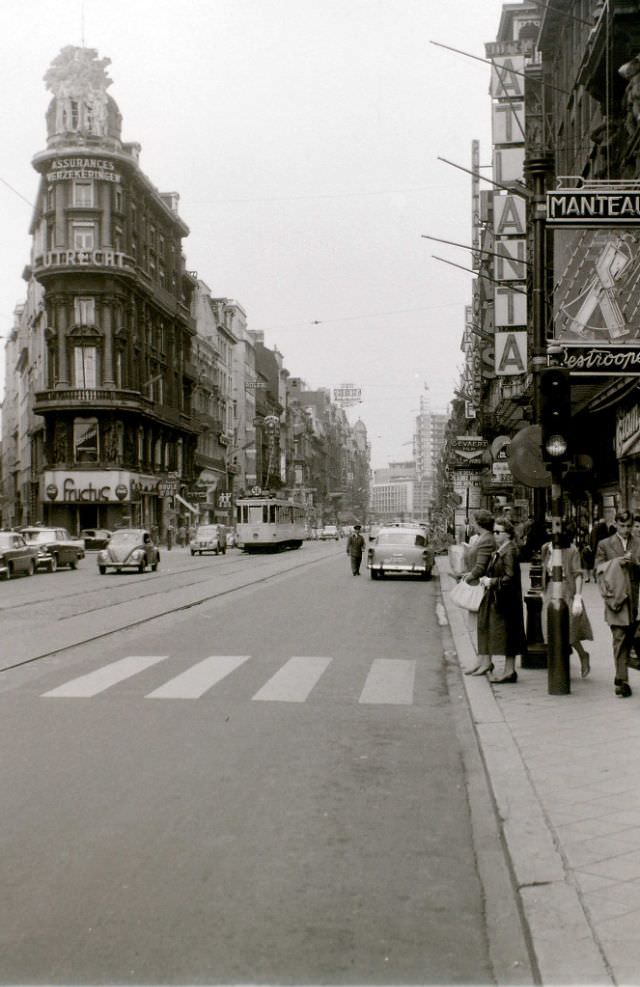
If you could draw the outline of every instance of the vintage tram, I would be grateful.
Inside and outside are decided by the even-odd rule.
[[[306,535],[305,514],[304,507],[287,499],[262,494],[253,496],[241,497],[236,500],[236,525],[238,546],[247,552],[274,551],[300,547]]]

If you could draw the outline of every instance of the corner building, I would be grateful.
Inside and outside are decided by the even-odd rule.
[[[41,285],[45,312],[44,387],[34,394],[33,411],[45,421],[32,461],[41,464],[37,477],[40,520],[67,526],[72,533],[93,526],[112,528],[120,524],[157,526],[161,536],[174,521],[172,493],[194,480],[194,459],[198,428],[192,416],[191,397],[197,374],[190,357],[195,327],[190,308],[197,279],[186,271],[181,240],[190,232],[178,214],[178,194],[159,192],[139,168],[140,145],[121,141],[121,114],[108,93],[107,59],[98,59],[95,49],[64,47],[43,78],[53,96],[47,112],[47,148],[34,156],[33,165],[41,177],[32,224],[32,258],[24,277]]]

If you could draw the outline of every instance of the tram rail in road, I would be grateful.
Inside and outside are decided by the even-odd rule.
[[[145,582],[145,592],[126,599],[80,610],[49,623],[19,632],[11,631],[11,655],[4,653],[0,659],[0,673],[12,670],[61,652],[155,620],[172,613],[186,610],[225,596],[274,580],[336,557],[336,550],[309,557],[297,554],[283,553],[261,556],[241,556],[231,562],[230,566],[212,568],[203,566],[203,577],[176,584],[176,577],[186,574],[193,578],[193,568],[168,572],[159,571],[145,576],[123,575],[117,578],[113,590]],[[102,601],[109,581],[103,576],[100,582],[83,591],[77,588],[62,597],[49,597],[35,601],[31,599],[13,603],[10,608],[13,613],[19,606],[32,608],[38,603],[53,603],[63,599],[80,600],[98,592]],[[273,567],[273,562],[292,561],[293,565]],[[225,577],[225,585],[220,585],[219,578],[211,577]],[[145,606],[144,614],[140,613],[142,600]]]

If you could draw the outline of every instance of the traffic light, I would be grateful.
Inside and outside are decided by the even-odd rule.
[[[542,454],[545,463],[558,463],[565,462],[571,458],[571,397],[569,371],[564,368],[555,367],[544,369],[541,374],[540,386],[541,404]]]

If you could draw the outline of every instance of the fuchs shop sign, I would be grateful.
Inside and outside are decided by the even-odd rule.
[[[46,471],[43,476],[43,485],[44,499],[54,502],[69,503],[120,503],[130,498],[131,478],[129,472],[119,471],[98,471],[94,472],[76,471],[72,472]]]

